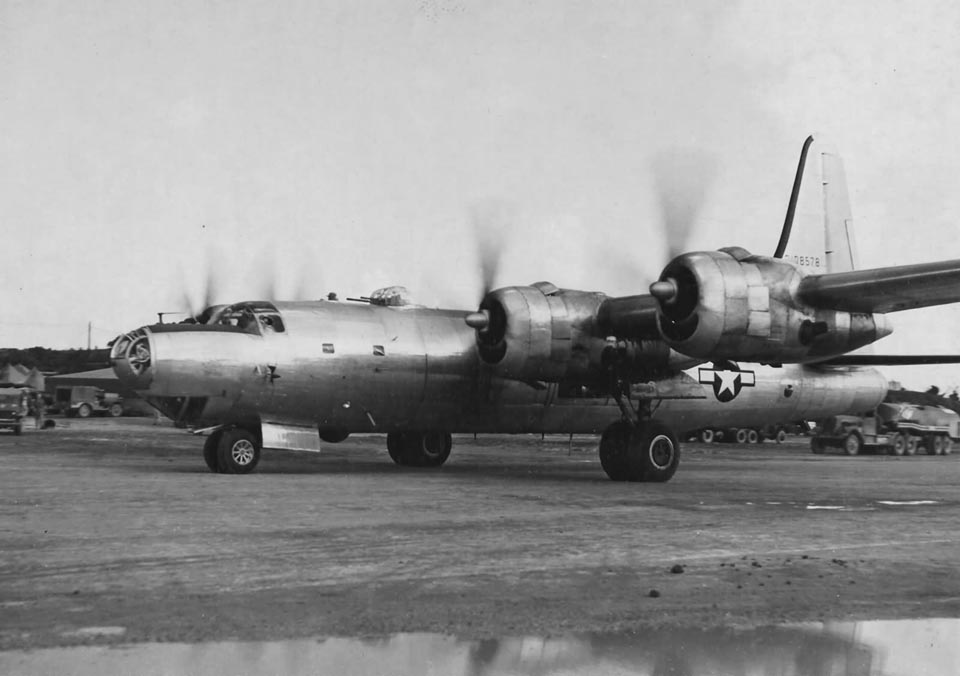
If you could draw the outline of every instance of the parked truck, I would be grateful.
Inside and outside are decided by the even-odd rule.
[[[100,388],[92,386],[58,386],[54,392],[53,409],[70,416],[77,416],[83,418],[89,417],[95,413],[106,414],[116,417],[123,415],[124,411],[122,398],[119,394],[107,392]]]
[[[960,440],[960,416],[954,411],[943,407],[898,403],[881,403],[876,409],[861,416],[839,415],[820,421],[811,442],[811,452],[819,454],[831,448],[840,449],[848,455],[856,455],[865,451],[870,451],[895,455],[913,455],[921,448],[931,455],[951,454],[954,441]]]
[[[17,435],[21,435],[23,428],[23,419],[28,415],[28,392],[19,388],[0,388],[0,429],[10,429]]]
[[[707,427],[689,431],[685,437],[690,441],[698,441],[702,443],[724,442],[742,444],[761,443],[768,440],[773,441],[779,444],[785,442],[789,435],[798,435],[807,434],[810,429],[805,421],[799,421],[792,423],[772,424],[757,428],[721,428]]]

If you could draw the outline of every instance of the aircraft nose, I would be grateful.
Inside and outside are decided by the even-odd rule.
[[[148,388],[153,377],[153,349],[151,343],[149,331],[145,328],[141,328],[134,331],[120,336],[114,341],[110,355],[111,364],[117,377],[124,386],[134,390],[142,390]]]

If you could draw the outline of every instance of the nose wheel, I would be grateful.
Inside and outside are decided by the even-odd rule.
[[[240,428],[233,428],[215,431],[205,441],[203,454],[205,462],[211,471],[224,474],[246,474],[252,472],[258,464],[260,458],[261,446],[259,441],[250,431]]]

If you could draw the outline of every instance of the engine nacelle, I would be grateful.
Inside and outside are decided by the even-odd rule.
[[[678,352],[701,359],[785,363],[812,361],[845,353],[871,343],[892,332],[884,315],[853,313],[811,307],[799,301],[798,288],[804,273],[791,264],[779,259],[752,255],[740,247],[685,254],[670,262],[650,291],[660,300],[659,320],[662,337]]]
[[[545,281],[528,287],[506,287],[489,292],[481,303],[477,318],[477,345],[480,358],[502,376],[519,380],[555,382],[566,381],[595,382],[601,378],[614,359],[623,373],[648,372],[659,364],[667,364],[670,349],[661,341],[620,341],[607,337],[598,323],[598,310],[607,297],[601,293],[560,289]]]

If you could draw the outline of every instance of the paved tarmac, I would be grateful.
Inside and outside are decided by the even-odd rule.
[[[201,457],[202,439],[149,419],[60,420],[56,429],[0,436],[0,650],[155,641],[281,640],[325,636],[383,636],[403,632],[433,632],[473,639],[682,626],[760,626],[798,621],[960,617],[960,456],[858,457],[812,455],[804,438],[753,446],[686,444],[678,474],[667,484],[610,483],[600,468],[594,438],[456,437],[449,463],[437,470],[401,469],[389,460],[382,435],[354,438],[316,454],[266,451],[257,472],[246,477],[209,474]]]

